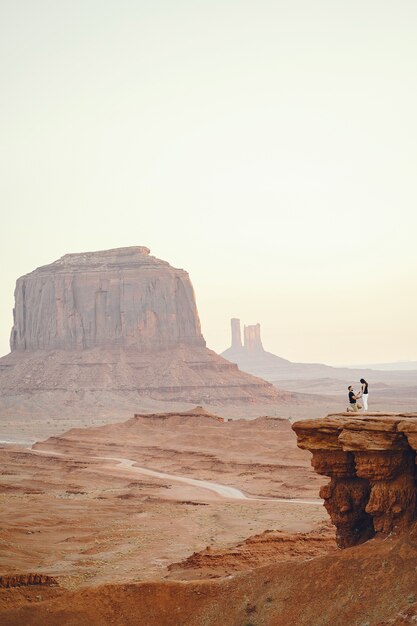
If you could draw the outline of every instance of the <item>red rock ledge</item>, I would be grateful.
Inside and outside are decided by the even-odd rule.
[[[339,547],[344,548],[362,543],[375,536],[402,532],[417,519],[416,453],[417,447],[417,413],[366,413],[352,417],[352,413],[338,413],[319,419],[303,420],[294,423],[292,427],[296,434],[298,447],[312,452],[312,465],[316,472],[331,477],[330,482],[320,489],[320,495],[336,529],[336,536]]]

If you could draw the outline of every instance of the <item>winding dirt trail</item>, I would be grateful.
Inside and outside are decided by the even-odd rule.
[[[282,498],[267,498],[248,496],[238,489],[230,486],[224,485],[210,481],[195,479],[157,471],[135,465],[136,461],[129,459],[117,457],[94,457],[92,458],[103,460],[110,460],[119,462],[120,468],[129,468],[141,474],[183,483],[208,490],[212,491],[225,498],[231,499],[257,501],[268,501],[299,504],[322,505],[323,501],[319,500],[288,499]]]
[[[95,456],[90,458],[95,460],[114,461],[119,464],[114,469],[129,469],[135,473],[187,484],[199,488],[211,491],[224,498],[238,500],[277,502],[284,503],[307,505],[322,506],[323,500],[316,500],[281,498],[272,498],[249,496],[245,495],[241,490],[230,486],[217,483],[211,481],[201,480],[153,470],[136,465],[137,461],[130,459],[118,457],[111,457]],[[59,456],[63,457],[67,456],[60,452],[49,451],[26,448],[32,452],[53,456]]]

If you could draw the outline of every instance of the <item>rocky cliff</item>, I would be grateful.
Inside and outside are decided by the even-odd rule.
[[[242,372],[237,367],[205,347],[192,286],[187,272],[151,256],[147,247],[133,247],[78,254],[69,254],[18,279],[15,294],[14,322],[11,334],[11,353],[0,360],[0,402],[3,415],[33,416],[37,411],[46,416],[68,413],[103,414],[107,417],[119,415],[118,407],[123,406],[123,416],[136,410],[160,410],[167,401],[183,406],[187,403],[241,405],[278,402],[283,396],[273,386],[260,379]]]
[[[52,264],[41,267],[18,279],[15,292],[14,324],[11,334],[11,350],[87,349],[98,346],[107,347],[117,346],[134,348],[143,351],[159,350],[182,344],[204,346],[193,290],[188,274],[183,270],[173,268],[167,263],[149,255],[149,249],[142,247],[130,247],[121,249],[79,254],[68,254]]]
[[[292,425],[297,435],[299,448],[312,451],[312,465],[316,472],[330,477],[330,482],[319,490],[326,508],[337,530],[337,542],[340,547],[345,548],[361,543],[376,535],[385,536],[392,533],[400,533],[411,527],[417,518],[416,452],[417,448],[417,413],[397,414],[370,413],[353,417],[351,413],[341,413],[320,419],[299,421]]]

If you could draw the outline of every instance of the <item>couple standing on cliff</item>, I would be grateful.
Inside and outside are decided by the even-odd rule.
[[[361,391],[357,394],[353,391],[353,387],[350,385],[348,388],[349,405],[347,409],[348,412],[357,412],[362,409],[362,405],[357,402],[361,397],[363,401],[363,407],[364,411],[368,411],[368,383],[362,378],[360,379],[361,387]]]

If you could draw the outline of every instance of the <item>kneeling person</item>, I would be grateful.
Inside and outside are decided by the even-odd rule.
[[[356,395],[355,394],[352,386],[348,386],[348,391],[349,405],[347,409],[348,412],[357,412],[363,407],[357,402],[360,397],[361,397],[360,394]]]

